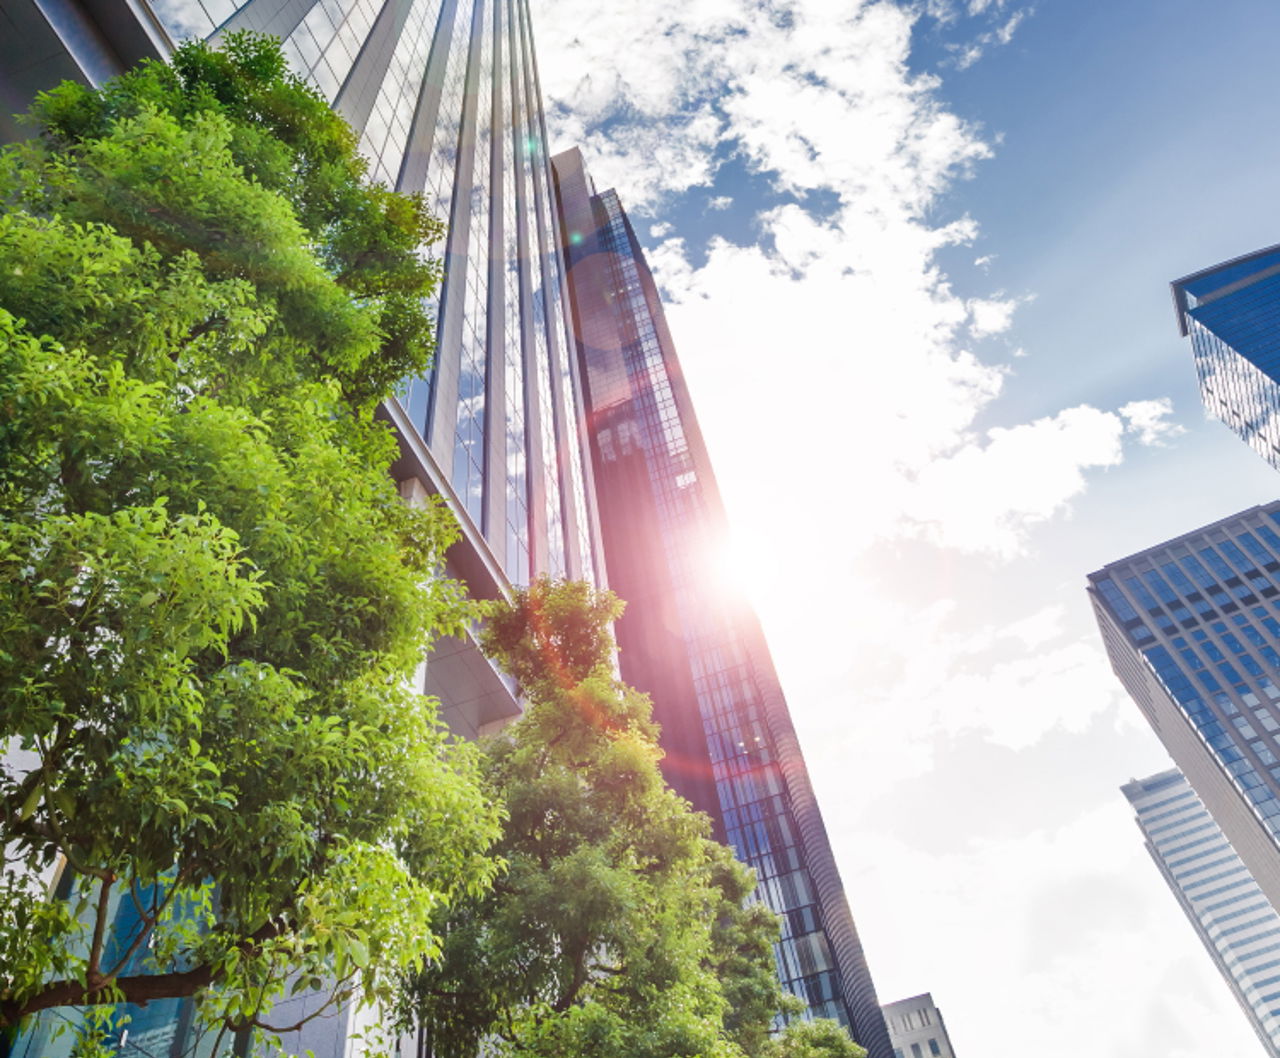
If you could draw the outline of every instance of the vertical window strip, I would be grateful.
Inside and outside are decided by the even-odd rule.
[[[519,25],[512,23],[512,61],[522,73],[516,80],[521,89],[522,101],[518,114],[519,137],[517,155],[519,174],[525,206],[523,220],[527,258],[523,263],[527,271],[531,293],[530,315],[533,319],[534,361],[540,418],[539,438],[542,452],[547,537],[548,573],[554,577],[565,576],[565,538],[558,450],[556,441],[547,332],[547,313],[540,256],[540,239],[537,225],[533,167],[536,142],[532,118],[532,103],[524,90],[527,80],[522,74],[528,59],[523,50],[523,8]]]
[[[533,163],[535,180],[542,193],[542,254],[549,267],[550,277],[549,296],[553,347],[558,346],[559,395],[564,434],[562,442],[568,453],[570,497],[573,508],[582,577],[594,584],[595,578],[592,544],[587,510],[581,434],[579,430],[578,405],[569,358],[576,354],[570,345],[566,327],[562,292],[564,283],[557,244],[549,155],[546,150],[546,138],[531,21],[528,15],[526,0],[515,0],[521,8],[526,50],[525,81],[531,104],[531,123],[536,133],[533,139]]]
[[[503,310],[505,369],[506,430],[506,551],[506,570],[514,584],[527,584],[530,578],[529,511],[526,448],[525,383],[519,307],[520,289],[520,269],[516,189],[519,98],[514,89],[515,55],[509,45],[512,21],[510,0],[504,0],[503,17],[506,69],[500,83],[506,96],[503,107],[502,150],[503,155],[502,190],[504,273]]]
[[[285,54],[305,78],[309,79],[327,101],[332,103],[355,62],[362,44],[371,31],[381,5],[375,0],[318,0],[284,43]]]
[[[433,132],[425,186],[422,190],[427,206],[436,217],[447,222],[452,208],[467,60],[474,0],[459,0],[455,12],[436,123]],[[406,409],[415,428],[426,436],[428,411],[435,373],[434,366],[424,376],[409,383]],[[439,341],[443,331],[440,315],[440,288],[426,302],[426,308],[436,310],[436,361],[449,352],[443,349]]]
[[[443,0],[416,0],[403,28],[361,138],[361,150],[370,161],[370,175],[375,180],[393,188],[406,149],[412,120]]]
[[[466,260],[466,287],[463,299],[462,342],[452,484],[474,522],[483,528],[484,510],[485,423],[490,217],[490,145],[492,110],[493,4],[488,0],[476,0],[482,5],[476,29],[480,35],[476,76],[476,105],[472,184],[468,196],[470,223]]]

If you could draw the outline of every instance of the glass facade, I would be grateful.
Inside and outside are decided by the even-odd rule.
[[[1184,775],[1176,769],[1126,784],[1122,789],[1133,808],[1149,853],[1252,1024],[1269,1055],[1280,1058],[1280,917]]]
[[[849,1021],[773,742],[765,721],[746,643],[729,607],[718,606],[715,591],[707,592],[704,546],[714,533],[698,469],[694,462],[668,374],[664,355],[645,297],[623,210],[614,191],[598,195],[603,247],[616,294],[614,303],[622,321],[624,362],[633,398],[631,410],[645,454],[686,649],[726,836],[741,860],[757,870],[759,897],[783,919],[783,933],[776,950],[779,977],[787,989],[807,1001],[811,1015]],[[607,457],[597,474],[608,475]]]
[[[724,532],[723,512],[647,267],[616,193],[607,191],[589,196],[589,215],[580,195],[575,216],[564,203],[570,187],[557,157],[562,215],[572,274],[570,289],[580,336],[597,493],[611,582],[629,603],[619,627],[622,678],[652,694],[673,785],[709,813],[740,859],[758,872],[757,896],[782,918],[782,935],[776,947],[777,972],[785,987],[808,1004],[808,1016],[838,1018],[878,1058],[889,1058],[888,1040],[878,1008],[854,1011],[851,994],[875,994],[858,948],[857,974],[866,980],[846,982],[834,952],[838,902],[820,894],[812,859],[814,837],[805,838],[796,797],[802,764],[797,750],[785,748],[771,710],[768,687],[776,681],[753,614],[715,585],[707,559]],[[686,681],[677,688],[671,678],[678,666]],[[838,901],[855,944],[842,892]],[[643,645],[659,639],[665,644],[652,650]]]
[[[398,397],[405,419],[430,451],[457,512],[471,524],[508,580],[521,584],[540,572],[596,579],[592,518],[582,454],[581,402],[568,358],[572,344],[565,314],[564,269],[555,235],[550,169],[527,0],[246,0],[157,0],[153,11],[174,38],[212,37],[243,28],[279,35],[291,65],[356,126],[372,177],[402,191],[420,191],[449,228],[444,246],[423,251],[442,255],[444,279],[436,304],[438,335],[436,364],[423,378],[405,380]]]
[[[1184,717],[1207,756],[1211,758],[1264,829],[1280,847],[1280,677],[1280,505],[1274,503],[1139,554],[1091,576],[1091,586],[1132,650]]]
[[[493,595],[542,573],[596,580],[598,565],[594,501],[582,448],[585,434],[560,252],[528,0],[243,0],[139,0],[174,39],[219,37],[242,28],[279,37],[288,61],[355,129],[372,178],[401,191],[421,193],[448,230],[442,243],[421,250],[440,259],[443,280],[434,304],[437,336],[436,360],[424,377],[405,380],[385,410],[400,435],[400,459],[394,469],[408,500],[430,491],[444,495],[463,527],[463,539],[450,554],[451,570],[480,595]],[[470,735],[519,712],[510,685],[488,669],[473,642],[463,639],[436,645],[421,677],[457,734]],[[211,1041],[193,1036],[191,1002],[174,1000],[131,1012],[133,1022],[112,1044],[120,1055],[202,1058]],[[320,1058],[347,1058],[361,1050],[351,1039],[350,1010],[309,1021],[285,1046]],[[39,1017],[14,1048],[24,1058],[69,1053],[74,1034],[53,1037],[57,1016]],[[276,1007],[283,1025],[312,1013],[315,995],[305,990]],[[114,934],[127,938],[137,925],[122,905]]]
[[[1208,410],[1233,430],[1276,469],[1280,467],[1280,251],[1274,247],[1179,280],[1172,284],[1181,331],[1190,337],[1202,398]]]

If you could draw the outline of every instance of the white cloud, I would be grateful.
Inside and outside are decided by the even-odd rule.
[[[970,300],[967,305],[971,318],[969,331],[973,338],[979,339],[1006,332],[1011,326],[1014,313],[1020,302],[1006,298],[998,298],[990,299],[976,298]]]
[[[577,145],[581,148],[597,188],[617,188],[630,214],[646,214],[663,197],[709,184],[714,174],[713,152],[723,130],[719,119],[708,107],[693,111],[667,114],[642,121],[611,126],[607,131],[587,124],[579,114],[561,114],[552,138],[553,151]]]
[[[981,51],[1009,42],[1024,13],[1005,0],[832,3],[828,0],[689,0],[678,5],[605,5],[585,0],[550,0],[538,20],[541,65],[557,147],[581,146],[599,187],[616,186],[628,210],[653,215],[651,261],[737,539],[741,574],[762,614],[808,754],[874,969],[888,967],[882,999],[932,987],[956,1026],[958,1048],[1011,1058],[1033,1037],[1044,1058],[1078,1054],[1080,1025],[1109,1025],[1099,1058],[1118,1058],[1117,1039],[1135,1053],[1184,1058],[1178,1045],[1142,1046],[1161,987],[1184,1011],[1215,1013],[1181,970],[1133,986],[1133,975],[1170,950],[1159,931],[1188,928],[1172,913],[1148,923],[1126,880],[1134,865],[1167,900],[1121,807],[1017,840],[965,841],[968,851],[944,857],[868,827],[871,802],[936,775],[960,741],[1015,759],[1114,733],[1139,740],[1141,718],[1112,677],[1077,581],[1064,588],[1066,602],[1010,602],[1010,586],[1051,523],[1079,505],[1090,478],[1121,463],[1126,445],[1158,443],[1176,430],[1162,401],[1135,401],[1118,410],[1081,404],[994,426],[1015,358],[1016,311],[1024,296],[959,290],[942,268],[940,251],[975,242],[977,222],[947,209],[947,192],[992,153],[994,138],[945,107],[939,78],[913,73],[908,54],[917,20],[933,15]],[[695,253],[662,218],[668,202],[696,211],[715,185],[759,236],[749,245],[714,239]],[[967,826],[944,792],[930,804],[944,828]],[[1185,1053],[1214,1054],[1210,1031],[1189,1028]],[[1059,923],[1079,944],[1054,942],[1054,902],[1065,908]],[[795,554],[822,556],[821,571],[796,567]],[[974,262],[980,279],[995,253]],[[1005,772],[978,777],[997,788]],[[1083,774],[1092,757],[1065,769]]]
[[[1085,1053],[1102,1058],[1237,1058],[1257,1052],[1258,1043],[1145,851],[1118,789],[1113,800],[1069,825],[1010,840],[990,841],[956,855],[924,854],[894,836],[868,829],[873,822],[861,818],[835,827],[846,848],[857,851],[840,865],[854,907],[892,899],[893,878],[867,869],[871,863],[890,862],[913,878],[918,910],[938,904],[964,910],[949,922],[945,945],[927,915],[914,913],[888,933],[875,919],[858,923],[873,968],[895,947],[914,953],[910,972],[876,982],[885,1001],[930,989],[943,1009],[957,1054],[977,1051],[1000,1058],[1029,1053],[1052,1056]],[[988,967],[1007,967],[995,992]]]
[[[968,443],[943,458],[932,461],[919,472],[905,502],[904,518],[920,527],[926,537],[943,546],[1007,557],[1022,553],[1029,528],[1054,516],[1086,488],[1084,470],[1119,465],[1125,424],[1119,415],[1082,405],[1022,426],[989,429],[985,443]]]
[[[721,211],[726,210],[733,205],[733,197],[725,195],[713,197],[708,203],[708,209],[715,211]]]
[[[1138,441],[1143,445],[1162,446],[1186,432],[1183,426],[1169,419],[1173,412],[1172,401],[1168,397],[1130,402],[1119,408],[1119,414],[1124,418],[1127,431],[1136,434]]]
[[[978,62],[991,48],[1007,45],[1012,39],[1018,27],[1034,11],[1028,7],[1015,12],[1004,22],[964,43],[951,45],[951,49],[954,53],[953,63],[957,69],[964,70]],[[970,6],[970,14],[976,14],[992,7],[999,8],[1004,7],[1003,3],[992,4],[991,0],[974,0]]]
[[[1065,625],[1062,606],[1045,607],[1002,624],[974,624],[972,612],[946,597],[924,606],[908,605],[872,591],[859,600],[868,618],[854,617],[840,629],[853,647],[841,685],[857,688],[857,713],[843,709],[815,722],[805,746],[818,748],[817,759],[854,755],[873,790],[886,790],[907,776],[926,774],[934,765],[938,737],[973,735],[992,745],[1021,752],[1055,732],[1080,733],[1116,707],[1125,726],[1141,725],[1141,715],[1124,696],[1098,639]],[[1082,587],[1075,601],[1083,607]]]
[[[731,510],[748,510],[762,475],[789,481],[800,496],[831,492],[831,463],[803,460],[790,443],[758,454],[756,421],[740,409],[775,407],[786,389],[766,366],[802,353],[804,370],[786,381],[802,431],[798,450],[838,454],[841,493],[878,498],[839,522],[844,551],[902,530],[898,509],[909,511],[906,529],[943,544],[1008,556],[1020,552],[1027,530],[1061,511],[1084,486],[1083,471],[1119,462],[1121,423],[1115,414],[1077,408],[979,444],[968,432],[1002,388],[1006,367],[982,361],[961,342],[1009,332],[1020,298],[997,295],[961,299],[934,261],[938,249],[971,243],[978,231],[971,218],[933,219],[938,196],[992,151],[977,130],[940,105],[936,78],[911,74],[907,61],[918,10],[885,2],[835,5],[820,0],[793,0],[771,16],[749,0],[694,0],[677,8],[611,9],[589,34],[580,34],[585,0],[558,0],[549,29],[540,22],[541,49],[568,49],[542,66],[559,133],[581,144],[599,186],[616,186],[631,212],[657,209],[665,196],[712,182],[717,147],[731,146],[780,191],[834,193],[839,206],[819,219],[795,204],[768,206],[756,217],[762,240],[747,247],[714,240],[698,268],[685,259],[683,243],[669,240],[651,261],[669,303],[669,315]],[[998,470],[1027,485],[1020,492],[988,476]],[[647,45],[617,52],[617,33]],[[1027,462],[1025,441],[1047,462],[1038,468]],[[750,465],[720,453],[757,452]],[[604,82],[580,73],[608,69]]]

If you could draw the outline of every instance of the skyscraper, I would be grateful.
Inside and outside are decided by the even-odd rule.
[[[778,972],[786,988],[807,1001],[811,1014],[841,1019],[873,1058],[891,1058],[888,1036],[782,691],[756,616],[746,604],[718,587],[709,573],[713,551],[725,541],[725,514],[652,275],[616,193],[596,193],[576,149],[553,159],[570,279],[573,318],[579,341],[599,507],[611,584],[629,604],[618,628],[622,677],[653,696],[672,784],[713,819],[718,832],[759,875],[759,895],[783,920],[783,936],[777,947]]]
[[[357,131],[373,177],[403,191],[424,193],[429,207],[448,224],[447,243],[430,251],[443,257],[444,278],[437,302],[437,353],[427,376],[408,380],[380,411],[396,430],[400,456],[390,469],[408,502],[430,493],[442,495],[458,519],[463,535],[447,556],[448,568],[478,597],[493,597],[539,573],[603,581],[585,430],[554,210],[539,83],[527,0],[97,0],[0,0],[0,96],[5,110],[26,109],[35,93],[66,77],[97,85],[145,58],[166,59],[176,40],[191,37],[218,39],[238,29],[278,35],[291,63]],[[438,697],[453,731],[470,737],[519,713],[510,683],[492,667],[470,637],[439,641],[422,671],[422,690]],[[116,1040],[121,1054],[186,1054],[191,1004],[174,1002],[172,1010],[135,1011],[133,1042]],[[285,1040],[289,1048],[334,1058],[346,1055],[353,1011],[331,1012]],[[28,1032],[16,1052],[33,1058],[66,1053],[73,1036],[49,1037],[54,1018]],[[320,998],[307,992],[276,1009],[282,1025],[313,1011]],[[0,134],[10,139],[22,131],[6,122]]]
[[[158,0],[115,9],[108,0],[55,0],[29,8],[24,0],[3,0],[0,11],[28,37],[0,44],[6,92],[15,109],[64,75],[97,84],[142,58],[165,58],[178,38],[222,36],[243,29],[278,35],[293,66],[357,129],[374,178],[403,191],[421,192],[448,227],[447,244],[432,251],[443,257],[435,367],[423,378],[406,380],[400,395],[382,408],[399,436],[401,457],[392,470],[408,500],[424,492],[443,494],[462,525],[463,539],[449,555],[451,570],[482,598],[541,573],[599,580],[600,557],[575,358],[567,326],[563,263],[556,240],[544,122],[527,0]],[[467,736],[517,713],[514,697],[469,640],[441,642],[426,669],[424,689],[440,697],[450,726]]]
[[[462,524],[462,541],[449,553],[449,569],[482,598],[543,572],[603,581],[604,558],[594,504],[593,466],[607,468],[611,550],[627,568],[617,587],[633,606],[622,630],[624,676],[654,693],[673,766],[671,777],[760,874],[760,894],[785,920],[777,961],[782,981],[817,1013],[845,1021],[876,1058],[890,1058],[887,1034],[778,682],[754,613],[704,593],[705,550],[723,526],[723,513],[648,271],[614,197],[605,225],[590,238],[610,239],[612,268],[600,280],[628,296],[624,314],[576,313],[593,334],[630,326],[625,359],[618,336],[578,341],[571,321],[527,0],[1,0],[0,8],[26,36],[22,44],[0,34],[2,85],[15,110],[62,75],[97,84],[139,59],[167,57],[173,40],[251,30],[278,35],[293,66],[356,128],[373,176],[403,191],[420,191],[447,226],[435,366],[426,377],[408,380],[382,410],[401,442],[392,471],[408,501],[427,493],[442,494]],[[423,689],[438,696],[453,730],[471,736],[519,710],[509,687],[467,639],[438,643],[424,670]],[[288,1045],[337,1057],[346,1037],[346,1024],[324,1023]],[[588,459],[580,367],[593,370],[596,460]],[[605,385],[600,349],[612,349],[617,399]],[[185,1041],[161,1034],[148,1039],[178,1049]]]
[[[1175,769],[1125,784],[1121,789],[1133,807],[1137,823],[1144,836],[1147,849],[1271,1057],[1280,1058],[1280,920],[1279,916],[1185,777]]]
[[[1180,333],[1190,336],[1202,397],[1209,411],[1224,422],[1275,468],[1280,470],[1280,246],[1273,246],[1189,275],[1171,283]]]
[[[1111,564],[1089,576],[1089,593],[1114,671],[1146,716],[1173,759],[1273,905],[1280,905],[1280,638],[1280,501],[1250,509]]]
[[[943,1018],[930,993],[920,995],[886,1004],[882,1008],[893,1048],[894,1058],[956,1058]]]

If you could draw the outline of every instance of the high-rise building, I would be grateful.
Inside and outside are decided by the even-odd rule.
[[[568,329],[563,260],[558,248],[542,106],[527,0],[64,0],[0,0],[0,15],[15,32],[0,32],[0,68],[6,107],[20,108],[63,76],[96,85],[142,58],[166,58],[179,38],[218,39],[235,30],[252,30],[278,36],[291,63],[356,129],[373,178],[403,191],[421,192],[448,228],[446,244],[431,251],[444,258],[435,365],[425,378],[413,379],[382,409],[400,438],[401,457],[392,470],[408,499],[423,491],[443,494],[462,525],[463,539],[449,556],[451,568],[481,598],[540,573],[599,580],[600,560],[574,348]],[[427,667],[427,690],[440,695],[452,727],[466,735],[515,713],[514,699],[469,642],[445,642]]]
[[[1280,906],[1280,662],[1280,501],[1250,509],[1111,564],[1089,576],[1089,592],[1113,669],[1272,904]]]
[[[602,526],[624,571],[614,584],[631,606],[620,630],[624,677],[653,693],[669,756],[670,776],[760,874],[760,895],[784,920],[777,961],[780,978],[818,1014],[843,1020],[875,1058],[891,1058],[887,1033],[783,697],[755,616],[747,608],[705,592],[706,549],[723,527],[723,513],[651,278],[615,197],[595,198],[561,180],[559,204],[585,218],[582,236],[608,252],[588,260],[558,222],[527,0],[0,0],[0,91],[15,110],[63,76],[97,85],[142,58],[166,58],[175,40],[253,30],[278,36],[291,63],[357,130],[373,176],[402,191],[419,191],[447,225],[435,366],[426,377],[409,380],[383,410],[401,442],[393,472],[407,500],[432,492],[444,497],[460,521],[463,540],[449,553],[449,569],[482,598],[543,572],[604,581]],[[469,737],[519,711],[510,688],[467,639],[438,643],[424,669],[423,689],[439,697],[452,729]],[[344,1054],[350,1012],[343,1011],[286,1042],[324,1058]],[[157,1026],[146,1038],[150,1049],[185,1047],[184,1031]],[[583,364],[591,373],[594,459],[588,459]],[[579,304],[571,316],[566,283],[566,249],[577,263]],[[304,994],[291,1002],[305,1015],[317,1000]],[[608,510],[596,520],[597,490]],[[579,341],[573,319],[592,331]]]
[[[811,1014],[839,1018],[873,1058],[891,1058],[888,1036],[779,681],[756,616],[747,604],[724,590],[710,573],[714,551],[725,542],[725,514],[653,278],[617,194],[596,191],[575,149],[553,158],[570,281],[574,328],[578,336],[604,546],[612,586],[629,604],[618,626],[622,676],[653,697],[671,784],[712,817],[718,832],[759,875],[759,896],[783,918],[783,936],[777,947],[778,974],[788,989],[808,1002]]]
[[[460,522],[463,538],[448,554],[449,572],[463,580],[475,597],[491,597],[540,573],[603,581],[583,416],[557,227],[528,0],[0,0],[0,95],[5,111],[26,109],[35,94],[66,77],[96,86],[144,58],[166,59],[181,38],[218,39],[235,30],[253,30],[278,36],[291,63],[356,129],[373,178],[402,191],[421,192],[448,229],[445,245],[430,250],[443,258],[444,278],[437,302],[437,350],[434,366],[424,378],[411,379],[381,408],[399,438],[399,458],[391,469],[407,501],[432,493],[443,496]],[[470,738],[520,711],[511,687],[467,637],[437,643],[421,674],[423,691],[439,698],[453,731]],[[116,1041],[120,1055],[188,1054],[190,1003],[134,1011],[133,1035]],[[286,1038],[287,1047],[323,1058],[345,1058],[353,1011],[333,1011]],[[73,1035],[50,1036],[57,1019],[49,1016],[19,1042],[17,1055],[54,1058],[70,1049]],[[324,999],[308,992],[277,1008],[278,1025],[301,1019]],[[0,136],[10,140],[23,132],[5,116]]]
[[[943,1018],[930,993],[920,995],[886,1004],[882,1008],[892,1045],[894,1058],[955,1058],[955,1053],[950,1041]]]
[[[1175,769],[1122,785],[1144,837],[1147,850],[1257,1033],[1268,1055],[1280,1058],[1280,917],[1183,774]]]
[[[1171,283],[1180,333],[1190,336],[1202,397],[1208,410],[1231,428],[1276,469],[1280,469],[1280,246],[1273,246],[1183,277]]]

